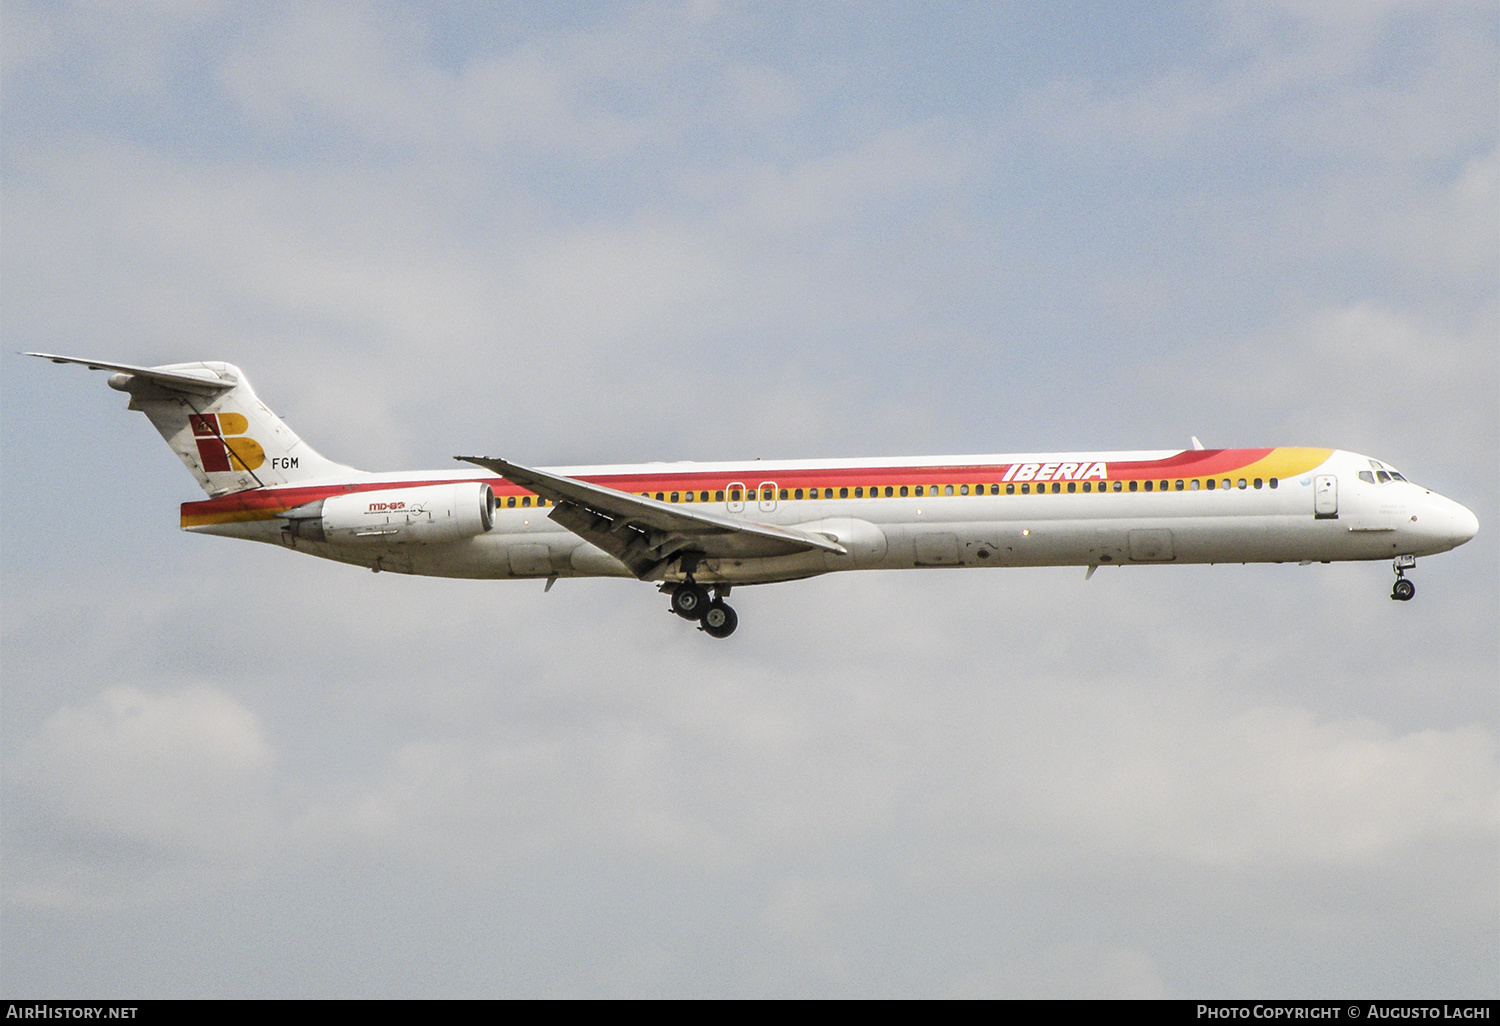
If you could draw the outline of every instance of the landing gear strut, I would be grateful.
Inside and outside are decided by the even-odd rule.
[[[1416,559],[1414,555],[1403,555],[1395,558],[1392,565],[1397,577],[1392,590],[1391,599],[1399,601],[1409,601],[1414,597],[1416,589],[1413,582],[1405,578],[1404,571],[1415,567]]]

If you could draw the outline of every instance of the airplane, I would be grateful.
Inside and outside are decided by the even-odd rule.
[[[380,571],[456,578],[535,579],[605,576],[653,581],[669,598],[671,611],[718,639],[734,633],[739,617],[725,600],[734,586],[797,580],[848,569],[1082,566],[1088,579],[1102,565],[1393,560],[1395,601],[1412,599],[1415,559],[1453,549],[1476,535],[1479,521],[1467,507],[1411,482],[1384,461],[1337,449],[1299,447],[1192,449],[876,459],[679,463],[533,468],[490,456],[454,457],[481,470],[370,473],[334,463],[314,451],[258,399],[240,368],[217,360],[146,367],[41,353],[23,354],[113,372],[107,383],[147,416],[210,497],[181,504],[181,530],[258,541]]]

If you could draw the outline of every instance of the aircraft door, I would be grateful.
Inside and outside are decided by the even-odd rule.
[[[1338,515],[1337,490],[1337,479],[1335,475],[1320,475],[1314,478],[1314,507],[1315,517],[1321,519],[1336,519]]]
[[[733,482],[726,487],[726,510],[731,513],[743,513],[745,505],[744,500],[745,487],[743,483]]]
[[[758,507],[761,513],[770,513],[775,512],[777,505],[777,489],[776,482],[761,482],[758,492]]]

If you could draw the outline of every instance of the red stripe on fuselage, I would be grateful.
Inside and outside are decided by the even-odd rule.
[[[930,466],[808,469],[802,468],[772,469],[751,464],[734,471],[707,472],[694,470],[584,475],[579,480],[630,493],[717,490],[736,485],[754,490],[763,484],[775,483],[778,488],[816,488],[865,486],[999,483],[1015,463]],[[529,495],[533,492],[495,475],[454,480],[418,478],[394,481],[367,481],[332,485],[255,489],[183,504],[180,511],[185,522],[235,513],[248,514],[241,519],[262,519],[301,505],[340,494],[472,482],[490,485],[497,496]],[[1220,475],[1263,459],[1275,450],[1268,449],[1188,450],[1160,460],[1144,461],[1105,460],[1108,480],[1132,480]],[[1094,462],[1081,457],[1077,462],[1085,469]]]

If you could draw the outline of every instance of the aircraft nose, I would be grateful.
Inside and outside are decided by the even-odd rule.
[[[1471,540],[1478,532],[1478,520],[1473,512],[1459,503],[1433,492],[1427,492],[1425,502],[1420,503],[1411,519],[1409,537],[1419,552],[1430,547],[1431,553],[1450,550]]]
[[[1472,511],[1458,503],[1454,503],[1453,520],[1453,541],[1455,546],[1465,543],[1477,535],[1479,525],[1477,517]]]
[[[1433,495],[1428,514],[1430,521],[1428,529],[1434,535],[1434,540],[1448,548],[1454,548],[1467,542],[1478,533],[1478,520],[1474,513],[1464,506],[1443,496]]]

